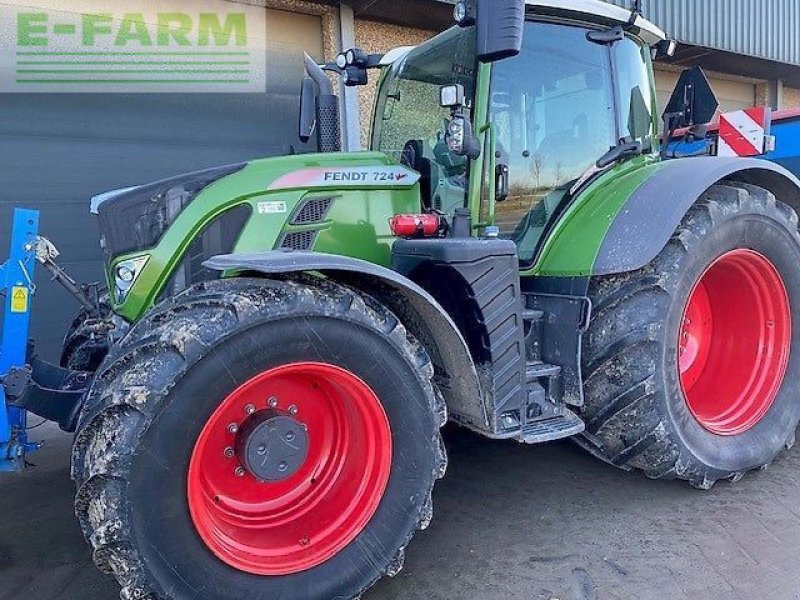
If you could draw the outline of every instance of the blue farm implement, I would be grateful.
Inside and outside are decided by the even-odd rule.
[[[671,151],[676,157],[696,155],[712,155],[723,154],[721,147],[721,124],[723,120],[742,130],[740,137],[741,142],[752,135],[752,130],[746,132],[747,124],[737,117],[747,115],[759,110],[763,111],[765,116],[760,133],[762,145],[755,141],[757,149],[745,155],[750,156],[757,156],[780,165],[800,178],[800,110],[794,109],[771,111],[767,109],[751,109],[747,111],[738,111],[721,115],[720,122],[708,126],[705,137],[701,139],[693,139],[685,137],[686,131],[670,145]],[[758,129],[757,121],[754,129]],[[738,146],[734,142],[733,149]]]
[[[82,397],[92,378],[88,373],[66,370],[38,359],[28,338],[32,301],[36,293],[34,278],[37,263],[44,265],[54,278],[68,288],[75,285],[79,297],[87,298],[52,260],[58,254],[50,243],[38,235],[39,211],[16,209],[14,213],[9,258],[0,267],[0,283],[4,300],[2,335],[0,339],[0,472],[19,471],[26,467],[26,455],[38,449],[40,444],[30,441],[28,434],[28,412],[56,422],[65,430],[74,431]]]

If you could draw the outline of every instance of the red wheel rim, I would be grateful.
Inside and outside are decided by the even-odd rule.
[[[316,363],[296,363],[272,369],[250,379],[225,398],[206,423],[196,443],[188,470],[188,504],[196,530],[209,549],[223,562],[243,572],[268,576],[289,575],[316,567],[333,557],[357,537],[377,511],[388,482],[392,459],[392,442],[389,422],[380,401],[369,386],[352,373],[338,367]],[[285,420],[292,418],[306,433],[305,457],[294,472],[281,481],[262,481],[243,466],[237,437],[247,430],[251,419],[278,414]]]
[[[786,374],[791,344],[791,313],[787,291],[779,272],[766,257],[752,250],[738,249],[725,254],[712,263],[696,284],[686,305],[679,335],[678,358],[681,388],[690,411],[705,429],[719,435],[735,435],[745,432],[760,422],[774,402]]]

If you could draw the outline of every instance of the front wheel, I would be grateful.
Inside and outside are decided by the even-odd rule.
[[[301,282],[238,279],[200,284],[159,307],[135,326],[104,363],[87,400],[73,452],[73,476],[78,486],[76,511],[99,568],[118,577],[126,598],[230,600],[255,597],[307,600],[357,597],[383,575],[394,575],[401,569],[405,547],[417,529],[426,527],[432,516],[431,492],[435,480],[444,474],[445,458],[439,432],[445,409],[431,382],[433,371],[429,358],[393,314],[372,299],[337,284],[309,278]]]
[[[653,478],[681,478],[705,489],[721,478],[736,480],[750,470],[768,465],[783,448],[793,444],[800,414],[800,268],[800,239],[797,215],[766,190],[745,184],[729,183],[714,186],[692,207],[666,248],[651,264],[636,272],[594,279],[590,291],[596,310],[584,343],[584,363],[587,433],[581,443],[617,467],[640,469]]]

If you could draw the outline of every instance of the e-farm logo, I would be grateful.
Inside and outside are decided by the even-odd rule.
[[[50,0],[54,7],[30,6],[36,2],[27,0],[24,5],[8,5],[0,1],[0,17],[14,33],[0,38],[0,90],[7,92],[171,92],[263,92],[265,88],[265,15],[263,9],[227,1],[166,0],[160,3],[115,0],[83,2],[80,10],[60,8],[66,3],[59,0]]]

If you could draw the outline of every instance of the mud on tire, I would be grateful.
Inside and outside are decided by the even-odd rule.
[[[196,599],[230,600],[253,597],[306,600],[357,597],[383,575],[395,575],[402,567],[405,548],[416,531],[427,527],[432,517],[431,493],[435,480],[445,475],[446,459],[439,431],[447,418],[443,400],[432,384],[433,368],[427,354],[392,313],[373,299],[349,288],[309,276],[297,281],[234,279],[199,284],[154,309],[113,349],[99,370],[83,412],[72,455],[72,476],[77,486],[76,513],[99,570],[116,577],[123,589],[121,598]],[[394,447],[388,484],[375,514],[354,540],[326,562],[305,571],[279,576],[260,576],[231,567],[211,553],[195,529],[187,505],[187,464],[197,437],[219,400],[253,374],[293,360],[312,360],[350,370],[375,390],[388,418]]]
[[[781,450],[793,444],[800,415],[800,346],[800,239],[797,214],[763,188],[727,181],[708,190],[690,210],[664,250],[651,263],[639,271],[594,279],[589,288],[595,311],[583,344],[583,359],[586,405],[582,415],[587,425],[586,435],[578,441],[593,453],[620,468],[642,470],[648,477],[660,479],[679,478],[705,490],[721,479],[737,480],[750,470],[767,466]],[[685,320],[684,310],[696,284],[719,256],[740,249],[753,250],[773,264],[785,287],[793,329],[788,343],[791,347],[783,382],[765,414],[747,428],[724,435],[703,426],[686,402],[679,366],[679,340]],[[732,303],[743,300],[735,294],[727,300]]]
[[[87,310],[83,307],[73,321],[63,340],[60,365],[65,368],[80,371],[95,371],[106,357],[112,344],[109,333],[100,333],[97,329],[98,319],[91,316]],[[103,317],[110,315],[111,311],[106,301],[100,301],[100,312]]]

